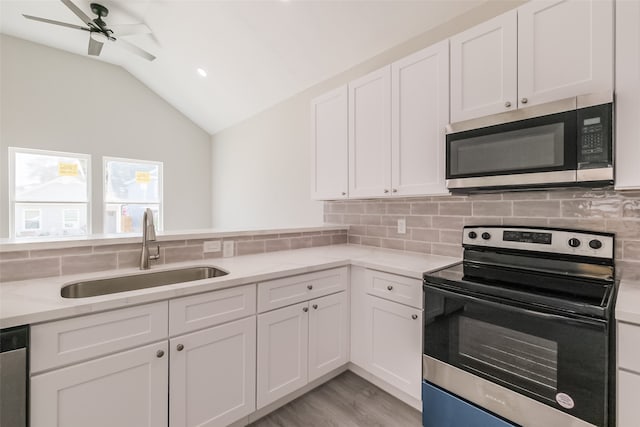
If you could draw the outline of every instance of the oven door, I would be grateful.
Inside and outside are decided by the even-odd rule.
[[[425,303],[424,354],[432,358],[527,397],[550,407],[598,426],[606,426],[608,363],[607,323],[601,320],[584,318],[574,318],[537,311],[497,300],[486,300],[476,296],[460,294],[425,284]],[[448,384],[442,384],[442,374],[432,379],[427,371],[424,378],[448,390]],[[474,401],[472,396],[460,396]],[[473,392],[474,387],[468,386],[468,391]],[[536,414],[522,415],[536,418]],[[510,418],[507,414],[498,414]]]
[[[446,170],[447,188],[452,189],[467,189],[487,187],[507,187],[549,185],[576,182],[577,156],[577,114],[575,110],[477,129],[448,134],[446,138]]]

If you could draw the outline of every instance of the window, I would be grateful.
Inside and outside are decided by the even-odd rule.
[[[104,158],[104,201],[105,205],[104,228],[104,233],[129,233],[133,232],[140,233],[143,214],[146,208],[150,208],[153,213],[156,230],[162,230],[162,162],[116,158]]]
[[[89,234],[90,166],[90,156],[83,154],[48,151],[9,147],[10,175],[10,213],[13,225],[11,229],[12,237],[20,238],[35,237],[78,236]]]

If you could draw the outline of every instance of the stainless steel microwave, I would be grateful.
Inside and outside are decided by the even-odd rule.
[[[587,105],[579,98],[573,98],[551,104],[450,125],[446,137],[446,187],[454,192],[582,185],[595,187],[611,185],[613,181],[613,105],[610,97],[608,102]]]

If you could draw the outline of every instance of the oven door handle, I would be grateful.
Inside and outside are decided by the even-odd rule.
[[[601,325],[606,322],[605,320],[586,318],[579,315],[575,316],[555,314],[534,310],[527,308],[515,306],[506,301],[503,303],[485,299],[464,293],[459,293],[443,289],[426,284],[423,286],[430,291],[442,294],[447,297],[458,299],[462,299],[482,305],[494,307],[502,310],[525,315],[545,320],[559,320],[570,323],[578,324]],[[425,308],[427,304],[425,300]]]

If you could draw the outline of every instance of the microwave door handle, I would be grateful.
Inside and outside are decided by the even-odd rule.
[[[441,294],[446,297],[458,299],[462,299],[482,305],[488,306],[507,311],[549,321],[558,320],[566,322],[573,322],[581,324],[602,324],[603,322],[595,319],[591,320],[583,319],[579,319],[572,317],[537,311],[512,305],[507,302],[501,303],[481,298],[464,293],[459,293],[446,290],[428,285],[425,285],[425,289]]]

